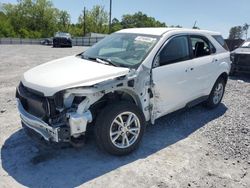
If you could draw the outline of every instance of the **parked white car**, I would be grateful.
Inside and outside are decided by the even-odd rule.
[[[98,146],[108,152],[115,155],[125,155],[136,149],[141,141],[147,122],[154,124],[155,120],[169,113],[185,107],[191,107],[203,102],[208,108],[213,108],[219,105],[222,99],[227,81],[231,63],[230,58],[230,53],[226,50],[223,38],[216,32],[171,28],[136,28],[122,30],[110,35],[81,54],[52,61],[36,67],[24,73],[16,93],[22,124],[25,130],[38,133],[37,135],[50,142],[69,142],[76,145],[82,142],[90,129],[94,127],[95,135]]]

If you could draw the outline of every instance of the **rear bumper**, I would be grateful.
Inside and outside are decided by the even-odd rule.
[[[72,41],[70,39],[64,38],[54,38],[53,41],[53,45],[56,46],[72,46]]]
[[[47,141],[59,142],[60,141],[59,137],[60,127],[54,128],[50,126],[45,122],[38,118],[26,112],[21,103],[19,99],[17,99],[18,110],[20,114],[21,120],[24,125],[38,133],[40,135]]]

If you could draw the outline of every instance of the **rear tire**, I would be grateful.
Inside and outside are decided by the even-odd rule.
[[[214,85],[212,90],[210,94],[208,99],[205,102],[205,106],[208,108],[212,109],[216,107],[220,104],[222,99],[224,95],[225,87],[226,83],[224,79],[223,78],[219,78]]]
[[[114,105],[109,105],[103,109],[97,118],[95,126],[95,134],[96,142],[99,148],[111,154],[116,155],[126,155],[132,152],[138,147],[143,135],[145,128],[145,119],[143,114],[139,108],[135,104],[122,102]]]

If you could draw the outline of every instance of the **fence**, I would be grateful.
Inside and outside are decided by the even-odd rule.
[[[0,38],[0,45],[3,44],[24,44],[35,45],[42,44],[42,41],[46,40],[45,39],[45,38],[38,39],[16,38]],[[72,39],[72,45],[75,46],[91,46],[97,42],[103,39],[105,37],[76,37]],[[51,41],[52,41],[52,38],[48,39]]]

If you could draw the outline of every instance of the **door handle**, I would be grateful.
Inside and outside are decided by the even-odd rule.
[[[214,58],[212,62],[218,62],[218,59]]]
[[[193,71],[194,70],[193,66],[192,68],[185,69],[185,73],[186,72],[190,71],[188,70]]]

